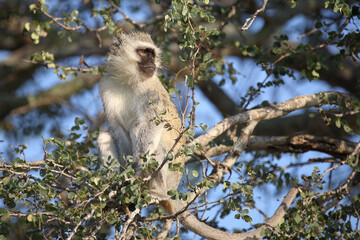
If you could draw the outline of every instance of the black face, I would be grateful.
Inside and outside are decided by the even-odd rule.
[[[146,49],[138,49],[136,50],[141,59],[139,63],[138,64],[140,72],[147,77],[151,77],[154,73],[156,69],[155,60],[155,54],[154,49],[148,48],[144,48]]]

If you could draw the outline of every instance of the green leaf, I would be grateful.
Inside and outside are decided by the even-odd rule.
[[[249,215],[245,215],[244,217],[243,215],[243,219],[247,222],[249,223],[253,220],[252,219]]]
[[[340,128],[341,126],[341,119],[340,118],[336,118],[335,121],[335,123],[336,127]]]
[[[343,12],[346,17],[351,17],[352,13],[352,12],[348,4],[344,3],[344,5],[342,9]]]
[[[299,215],[301,214],[296,214],[296,216],[294,218],[295,222],[298,224],[303,220],[301,216]]]
[[[265,236],[266,232],[266,228],[261,228],[260,236],[262,237]]]
[[[278,224],[278,226],[282,225],[285,221],[284,217],[283,219],[282,217]]]
[[[26,24],[25,22],[24,28],[27,30],[25,31],[30,31],[30,23],[28,22]]]
[[[330,2],[328,1],[326,1],[324,7],[327,8],[329,7]]]
[[[211,58],[212,54],[213,53],[209,52],[205,54],[203,58],[204,63],[205,62],[209,60]]]
[[[351,127],[347,124],[345,124],[344,123],[343,128],[346,133],[351,133],[352,131]]]
[[[301,191],[303,192],[300,192],[301,199],[302,197],[303,199],[307,197],[306,196],[305,192]]]
[[[96,185],[98,185],[100,180],[102,179],[99,177],[91,177],[90,180]]]
[[[171,196],[171,199],[178,199],[178,191],[174,189],[170,190],[166,193],[170,196]]]
[[[10,213],[7,209],[3,208],[0,208],[0,217],[8,218],[6,217],[8,217]]]
[[[37,5],[35,4],[30,4],[29,6],[29,10],[34,12],[37,8]]]
[[[7,185],[10,181],[10,177],[5,177],[3,180],[2,186],[3,185]]]
[[[47,68],[55,68],[57,66],[53,63],[49,63],[48,65],[47,63]]]
[[[31,222],[35,220],[33,215],[31,214],[27,215],[27,218],[26,218],[28,222]]]
[[[45,4],[42,4],[41,7],[41,11],[44,12],[48,12],[49,8],[49,5]]]
[[[96,75],[99,73],[99,68],[97,67],[92,67],[94,68],[90,68],[89,70],[91,74]]]
[[[112,0],[112,1],[116,6],[120,7],[121,1],[122,0]],[[157,2],[157,1],[156,0],[156,2]]]
[[[208,127],[207,124],[201,124],[200,126],[203,131],[206,131]]]
[[[289,2],[291,6],[291,8],[295,8],[297,4],[297,0],[289,0]],[[263,235],[262,234],[262,236],[263,236]]]
[[[319,78],[320,76],[318,72],[315,71],[317,70],[312,70],[312,74],[315,78]]]
[[[34,31],[31,35],[31,38],[34,40],[38,40],[39,39],[39,35],[35,32]]]
[[[188,11],[188,9],[186,5],[185,4],[182,10],[182,13],[180,13],[184,16],[187,15]]]
[[[198,171],[194,170],[193,169],[192,174],[193,176],[197,178],[199,175]]]
[[[79,12],[78,10],[73,10],[70,15],[73,19],[74,18],[77,16],[78,16]]]
[[[188,83],[190,87],[193,87],[194,85],[194,80],[192,75],[188,75],[184,77],[186,78],[185,79]]]
[[[73,192],[69,192],[68,195],[68,199],[73,200],[75,198],[76,194]]]

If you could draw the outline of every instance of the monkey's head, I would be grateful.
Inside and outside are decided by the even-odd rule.
[[[143,81],[152,77],[160,66],[160,56],[161,52],[159,48],[156,47],[149,34],[141,32],[132,32],[128,33],[122,33],[115,37],[110,49],[108,61],[108,73],[115,77],[116,77],[125,81],[128,79],[132,81]]]

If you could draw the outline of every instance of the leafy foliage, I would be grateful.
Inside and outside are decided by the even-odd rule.
[[[128,164],[122,167],[114,158],[102,163],[98,158],[96,146],[97,130],[102,123],[101,114],[90,116],[87,108],[75,113],[87,119],[75,118],[75,124],[66,135],[56,126],[49,127],[50,122],[62,122],[58,118],[79,107],[75,103],[80,91],[93,88],[105,69],[100,61],[89,57],[105,56],[112,36],[123,31],[136,30],[151,32],[155,40],[163,50],[164,71],[160,75],[161,81],[179,103],[188,144],[182,147],[181,152],[169,154],[169,171],[180,171],[185,173],[180,188],[168,191],[169,198],[190,201],[189,207],[200,218],[211,215],[205,222],[219,229],[223,218],[231,218],[239,227],[235,231],[246,232],[261,225],[253,216],[256,211],[265,219],[270,218],[258,207],[259,201],[267,201],[270,187],[280,192],[294,183],[301,192],[277,227],[267,226],[261,230],[265,239],[358,239],[360,215],[359,178],[359,154],[360,112],[358,66],[360,50],[359,5],[356,1],[333,0],[321,1],[263,1],[263,10],[257,1],[141,1],[140,5],[126,1],[59,1],[59,8],[54,1],[39,0],[29,3],[25,1],[5,1],[3,9],[10,9],[0,19],[0,29],[6,28],[7,39],[0,35],[0,50],[12,51],[9,58],[1,63],[0,70],[5,79],[0,90],[0,107],[1,127],[11,136],[20,136],[24,133],[40,135],[44,128],[52,128],[54,137],[43,140],[42,161],[29,162],[26,158],[27,146],[20,144],[9,154],[3,152],[0,167],[0,239],[41,239],[52,237],[60,239],[107,239],[110,233],[119,236],[134,208],[142,212],[136,219],[136,237],[140,239],[155,239],[164,231],[167,219],[177,218],[166,214],[149,195],[146,185],[147,179],[137,177],[131,165],[133,156],[124,156]],[[290,80],[299,85],[304,79],[312,84],[322,80],[334,86],[340,86],[345,93],[319,93],[314,96],[300,96],[282,104],[275,104],[266,93],[272,88],[287,89]],[[226,118],[213,128],[198,120],[199,101],[196,94],[199,87]],[[48,70],[62,82],[50,90],[38,89],[33,93],[22,93],[21,88],[40,68]],[[229,61],[228,56],[251,60],[265,75],[242,82],[244,67]],[[296,38],[282,29],[294,16],[303,16],[304,25],[298,19]],[[152,173],[159,165],[155,155],[144,155],[144,173]],[[240,84],[241,90],[235,100],[226,95],[224,86],[235,89]],[[173,227],[168,236],[178,239],[186,235],[186,230]],[[176,153],[189,157],[185,167],[172,162]],[[294,123],[288,113],[312,107],[309,113],[296,115],[299,120]],[[308,151],[324,152],[326,156],[317,154],[312,158],[302,154]],[[248,130],[254,120],[263,129]],[[175,90],[174,83],[180,83],[184,86],[183,91]],[[146,21],[136,21],[136,14],[145,15]],[[227,160],[229,156],[235,156],[235,160],[230,167]],[[276,118],[275,124],[266,127],[266,122]],[[281,136],[275,132],[279,129],[285,129]],[[305,121],[310,114],[312,121]]]

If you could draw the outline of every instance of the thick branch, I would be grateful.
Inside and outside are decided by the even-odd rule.
[[[60,104],[69,99],[73,95],[79,92],[84,89],[89,89],[93,87],[100,79],[101,75],[82,74],[73,80],[57,85],[49,90],[43,91],[35,95],[31,95],[23,97],[17,98],[7,95],[3,94],[0,98],[0,121],[9,114],[23,114],[28,112],[37,108],[46,107],[52,104]]]
[[[252,231],[244,233],[228,233],[211,227],[202,222],[198,221],[190,212],[185,212],[182,216],[181,214],[181,219],[186,218],[195,218],[198,224],[189,225],[185,225],[185,227],[198,234],[208,239],[219,240],[227,239],[228,240],[237,239],[235,240],[240,240],[261,239],[261,233],[262,229],[268,227],[266,226],[272,227],[276,227],[277,225],[286,213],[297,194],[298,190],[296,187],[292,187],[281,204],[276,211],[272,217],[268,220],[266,224]]]
[[[338,97],[338,102],[342,102],[339,100],[344,100],[344,103],[351,99],[358,100],[350,96],[350,95],[338,92],[332,91],[317,94],[313,94],[301,96],[298,96],[278,104],[268,107],[250,110],[230,117],[223,120],[210,129],[205,133],[195,139],[195,142],[205,146],[208,142],[213,140],[232,126],[236,124],[243,124],[248,122],[252,120],[255,121],[259,121],[272,119],[287,115],[291,112],[297,110],[312,107],[318,107],[329,103],[323,100],[335,95]]]
[[[234,115],[238,113],[239,112],[236,106],[236,103],[212,80],[207,80],[209,81],[203,81],[198,83],[198,87],[199,86],[201,90],[206,96],[217,108],[223,115],[223,116]]]
[[[263,120],[271,119],[283,116],[295,110],[311,107],[317,107],[326,104],[337,104],[337,102],[330,102],[329,98],[336,96],[339,102],[346,102],[352,98],[349,95],[337,92],[327,92],[323,93],[296,97],[273,106],[257,109],[247,111],[225,119],[213,127],[208,132],[197,138],[192,143],[196,142],[204,145],[218,136],[234,124],[246,124],[242,130],[240,135],[226,157],[223,162],[215,165],[212,174],[207,178],[215,183],[219,182],[222,178],[233,166],[240,155],[248,144],[250,137],[258,123]],[[261,237],[262,229],[266,226],[263,226],[251,232],[237,234],[225,232],[211,227],[196,219],[190,212],[186,211],[180,214],[180,221],[185,227],[198,234],[208,239],[257,239]],[[279,223],[297,194],[297,188],[292,187],[283,203],[273,216],[265,225],[269,227],[274,227]],[[194,194],[198,197],[207,191],[210,187],[203,187]],[[176,211],[183,212],[184,205],[179,201]]]
[[[264,227],[275,227],[280,221],[286,213],[289,207],[296,196],[298,191],[296,187],[292,187],[283,202],[266,224],[250,232],[242,233],[229,233],[213,228],[198,220],[194,215],[187,211],[181,214],[179,218],[182,224],[188,229],[208,239],[213,239],[217,240],[226,239],[257,239],[261,238],[261,232]],[[232,148],[222,164],[218,164],[214,167],[213,171],[209,177],[212,181],[217,182],[221,180],[224,175],[232,168],[236,161],[243,151],[252,133],[258,122],[251,119],[242,130],[242,133]],[[206,187],[202,187],[196,194],[198,196],[205,192],[210,188]],[[183,211],[179,206],[183,206],[179,203],[177,211]]]
[[[351,142],[343,140],[336,139],[325,136],[321,137],[308,134],[299,134],[292,136],[251,136],[247,145],[245,149],[247,151],[255,151],[262,150],[270,152],[284,152],[301,153],[309,151],[317,151],[325,153],[338,157],[343,158],[347,156],[353,152],[356,145],[356,143]],[[219,155],[227,152],[231,150],[231,146],[221,145],[213,147],[205,147],[206,156],[210,157]]]
[[[310,112],[306,112],[295,115],[280,118],[263,121],[257,126],[254,132],[254,135],[271,136],[277,136],[294,135],[300,131],[304,133],[308,133],[313,135],[326,136],[337,138],[343,138],[349,135],[341,128],[338,128],[333,124],[328,125],[324,120],[324,116],[316,113],[314,117],[310,116]],[[357,127],[356,121],[360,114],[356,114],[354,115],[343,116],[344,118],[349,124],[350,128],[356,129]],[[329,118],[333,117],[330,113]]]

